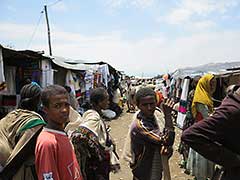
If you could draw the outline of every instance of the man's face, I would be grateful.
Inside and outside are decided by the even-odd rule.
[[[156,100],[155,96],[148,96],[140,98],[140,100],[138,106],[138,107],[144,115],[146,117],[153,117],[156,106]]]
[[[45,107],[45,110],[47,114],[48,120],[49,121],[51,121],[60,126],[62,126],[67,122],[69,115],[69,104],[68,95],[66,94],[61,94],[59,95],[54,95],[49,98],[49,107]]]

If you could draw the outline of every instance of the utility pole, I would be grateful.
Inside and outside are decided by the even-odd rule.
[[[44,5],[44,8],[46,20],[47,25],[48,37],[49,52],[50,57],[51,56],[52,56],[51,40],[50,34],[50,30],[48,18],[47,7],[47,5]]]

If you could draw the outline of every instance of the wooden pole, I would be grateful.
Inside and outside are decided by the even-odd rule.
[[[47,5],[44,5],[44,8],[46,20],[47,25],[48,37],[49,52],[50,57],[51,56],[52,56],[51,40],[50,34],[50,30],[48,16],[47,9]]]

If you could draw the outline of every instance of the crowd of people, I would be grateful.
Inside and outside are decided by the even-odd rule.
[[[133,180],[171,180],[172,173],[169,167],[169,160],[173,153],[173,147],[175,136],[175,129],[172,113],[176,105],[176,99],[170,96],[170,76],[164,78],[164,84],[162,88],[148,84],[126,82],[126,88],[117,88],[114,94],[110,94],[106,88],[100,87],[91,90],[90,96],[89,107],[81,116],[78,111],[78,104],[68,87],[63,87],[59,85],[51,85],[42,89],[38,84],[30,82],[22,87],[20,94],[20,101],[17,109],[7,114],[0,122],[0,180],[7,180],[29,180],[33,179],[46,180],[109,180],[111,172],[116,173],[120,171],[120,163],[119,158],[126,160],[131,168]],[[179,152],[183,155],[184,162],[182,166],[197,180],[211,179],[216,180],[240,180],[240,147],[237,143],[237,138],[239,134],[240,121],[238,119],[240,112],[240,89],[238,85],[231,86],[228,90],[226,96],[219,107],[215,108],[212,98],[217,82],[213,74],[207,74],[201,77],[193,78],[191,90],[188,94],[187,109],[187,115],[185,119]],[[117,152],[116,144],[111,136],[110,128],[105,121],[106,117],[105,110],[111,106],[109,99],[123,109],[125,100],[127,105],[127,113],[134,113],[125,142],[123,152],[120,158]]]

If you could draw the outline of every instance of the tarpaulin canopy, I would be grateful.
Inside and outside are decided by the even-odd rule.
[[[75,70],[80,70],[84,71],[93,69],[97,69],[95,68],[94,67],[94,66],[87,65],[82,62],[76,63],[78,62],[72,63],[73,62],[69,60],[71,59],[67,59],[62,57],[52,56],[51,58],[53,63],[57,65],[66,69]]]
[[[187,76],[192,77],[197,76],[195,75],[199,75],[201,76],[207,73],[211,73],[215,75],[222,74],[227,74],[232,72],[237,71],[236,68],[240,67],[240,62],[231,62],[227,63],[212,63],[199,66],[195,67],[191,67],[178,69],[172,73],[172,77],[176,79],[179,78],[183,79],[183,78]]]

